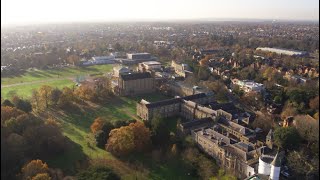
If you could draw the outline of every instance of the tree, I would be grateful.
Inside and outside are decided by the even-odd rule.
[[[31,180],[51,180],[51,178],[48,173],[40,173],[35,176],[31,178],[33,179]]]
[[[20,115],[24,114],[26,113],[14,107],[5,106],[1,106],[1,121],[2,123],[7,120],[8,120],[13,117],[16,117]]]
[[[87,84],[84,84],[82,85],[75,90],[75,94],[81,98],[85,100],[90,100],[88,101],[94,100],[95,97],[96,99],[95,93],[93,87],[91,87],[91,86]]]
[[[316,97],[310,100],[309,103],[309,107],[314,110],[317,111],[319,111],[319,96],[316,96]]]
[[[135,122],[137,123],[132,123],[128,126],[124,126],[117,129],[114,129],[110,132],[108,141],[106,145],[106,149],[112,153],[116,155],[126,155],[132,152],[137,151],[135,152],[140,152],[144,151],[148,149],[151,142],[150,138],[151,134],[149,129],[145,127],[143,123],[139,122]]]
[[[94,135],[97,131],[102,130],[103,126],[105,123],[105,121],[100,117],[99,117],[95,119],[93,123],[90,127],[93,134],[94,132]]]
[[[69,62],[69,63],[74,65],[78,65],[80,61],[80,57],[76,55],[73,54],[71,55],[67,58],[67,62]]]
[[[5,106],[14,107],[14,103],[13,105],[10,100],[6,99],[2,102],[1,106]]]
[[[315,160],[316,161],[307,159],[307,154],[302,150],[298,151],[290,151],[287,157],[288,165],[294,172],[298,179],[302,179],[306,178],[307,175],[313,172],[314,174],[318,169],[319,158],[315,158]]]
[[[142,122],[138,121],[134,123],[130,123],[129,126],[132,129],[134,136],[135,151],[140,152],[142,152],[146,150],[150,147],[151,143],[151,131],[146,127],[145,126]]]
[[[218,175],[214,177],[212,177],[208,180],[236,180],[238,179],[234,176],[229,174],[225,174],[227,173],[222,169],[221,168],[218,172]]]
[[[61,94],[62,96],[62,91],[57,88],[56,88],[54,89],[53,89],[50,95],[50,101],[55,105],[57,105],[59,101]]]
[[[319,121],[317,121],[310,119],[305,118],[305,116],[301,116],[301,115],[295,117],[295,126],[301,138],[308,142],[307,148],[308,147],[309,149],[310,144],[319,142]]]
[[[12,99],[12,101],[15,107],[27,113],[32,111],[32,107],[31,103],[27,100],[24,100],[18,97],[19,96],[14,96]]]
[[[74,93],[71,88],[67,87],[64,87],[62,90],[62,94],[60,94],[60,97],[58,103],[59,107],[63,107],[68,108],[75,99]]]
[[[31,161],[27,164],[23,166],[22,171],[22,175],[23,179],[30,179],[34,177],[38,174],[43,173],[48,173],[48,166],[47,164],[42,162],[41,160],[37,159],[38,160],[33,160]]]
[[[169,140],[170,136],[170,132],[168,127],[167,126],[167,122],[166,124],[165,119],[156,114],[152,119],[151,121],[152,137],[152,141],[154,145],[158,145],[159,146],[167,144]]]
[[[283,111],[281,113],[281,119],[283,119],[283,120],[291,116],[294,116],[298,114],[297,109],[295,107],[294,108],[292,104],[288,103],[287,103],[283,109]]]
[[[45,108],[48,108],[49,107],[50,99],[52,92],[53,88],[50,86],[46,85],[42,85],[39,90],[38,93],[39,91],[40,103],[41,103],[45,105]]]
[[[299,134],[296,129],[297,128],[291,127],[277,127],[274,133],[274,137],[275,143],[278,147],[283,149],[285,150],[295,149],[300,142],[300,138]]]
[[[32,92],[31,101],[32,105],[34,108],[35,109],[39,109],[40,105],[40,103],[39,92],[37,90],[33,89]]]
[[[77,175],[77,179],[80,180],[120,180],[120,177],[109,169],[109,168],[102,166],[92,166],[87,169],[83,171],[80,171]]]
[[[105,147],[106,147],[106,150],[114,154],[119,156],[122,155],[126,155],[133,151],[135,146],[134,143],[134,136],[133,132],[128,126],[124,126],[117,129],[114,129],[110,132],[109,137],[109,138]]]
[[[95,139],[97,147],[102,148],[106,145],[108,138],[108,134],[101,130],[100,130],[96,132],[95,135]]]

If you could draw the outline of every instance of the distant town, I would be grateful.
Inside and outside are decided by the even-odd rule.
[[[259,22],[165,23],[145,23],[112,23],[49,25],[30,26],[1,29],[1,109],[2,151],[8,152],[8,156],[1,160],[4,165],[1,175],[3,179],[27,179],[45,177],[49,179],[90,179],[93,172],[106,172],[110,179],[237,179],[245,180],[261,179],[319,179],[319,23]]]

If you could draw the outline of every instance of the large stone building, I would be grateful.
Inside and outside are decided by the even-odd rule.
[[[119,95],[122,96],[129,96],[154,92],[155,90],[155,82],[153,77],[152,77],[150,73],[146,72],[142,73],[137,73],[136,72],[132,73],[120,74],[119,76],[117,85],[114,88],[114,92]]]
[[[188,120],[199,119],[207,117],[214,117],[214,111],[211,111],[211,109],[200,105],[203,104],[207,104],[214,101],[213,96],[209,94],[203,93],[199,93],[201,94],[196,94],[188,96],[182,97],[178,97],[171,99],[151,103],[145,100],[141,100],[141,102],[137,103],[137,115],[144,120],[150,120],[156,115],[163,117],[172,117],[178,115],[183,117]]]
[[[188,75],[192,75],[193,73],[188,65],[183,63],[179,63],[175,61],[172,61],[171,66],[171,68],[172,66],[176,74],[180,75],[178,76],[187,77]]]
[[[209,155],[213,157],[217,162],[220,166],[232,171],[240,178],[244,178],[252,175],[257,172],[259,157],[265,152],[266,146],[264,146],[264,142],[258,141],[255,140],[255,132],[252,130],[238,124],[234,123],[224,118],[219,118],[216,124],[212,127],[202,128],[196,129],[191,131],[193,138],[197,144],[199,148]]]

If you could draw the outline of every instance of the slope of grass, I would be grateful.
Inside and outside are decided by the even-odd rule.
[[[74,173],[75,171],[74,167],[78,162],[82,161],[87,157],[90,159],[100,158],[111,159],[115,159],[110,153],[102,149],[96,147],[94,143],[94,139],[92,133],[91,135],[90,127],[94,120],[98,117],[102,117],[108,121],[113,122],[120,120],[137,119],[136,115],[136,102],[140,101],[141,98],[149,100],[161,100],[169,98],[169,97],[154,93],[149,95],[140,96],[132,98],[128,97],[114,97],[109,100],[107,100],[105,104],[92,107],[84,109],[80,109],[75,110],[75,113],[68,113],[60,111],[50,111],[50,115],[56,118],[60,123],[62,127],[63,134],[77,145],[61,155],[48,160],[49,166],[62,168],[65,172]],[[134,175],[129,175],[125,179],[130,178]],[[134,171],[131,172],[135,175]]]
[[[34,89],[38,89],[43,85],[48,85],[52,87],[61,89],[64,87],[72,87],[74,84],[74,82],[70,80],[66,79],[61,79],[63,80],[56,80],[45,82],[41,82],[39,83],[22,85],[9,87],[5,87],[1,88],[1,97],[4,98],[10,98],[10,94],[15,93],[19,96],[24,98],[28,98],[31,97],[32,91]]]
[[[106,64],[108,65],[98,65],[86,67],[68,67],[59,69],[37,70],[29,70],[22,75],[9,77],[1,78],[1,84],[4,85],[15,84],[19,83],[36,81],[45,80],[53,78],[59,78],[74,77],[78,76],[97,75],[103,75],[104,73],[111,72],[112,70],[113,65]]]

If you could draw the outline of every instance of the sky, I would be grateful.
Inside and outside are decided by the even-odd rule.
[[[121,21],[158,20],[194,20],[206,18],[227,19],[267,19],[290,20],[319,20],[319,0],[1,0],[1,25],[16,24],[69,22]]]

